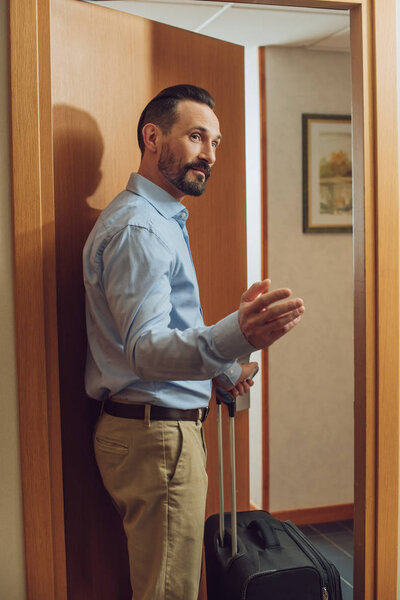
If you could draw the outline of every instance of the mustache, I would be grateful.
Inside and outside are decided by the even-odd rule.
[[[211,173],[211,169],[210,167],[207,163],[200,161],[195,162],[187,163],[184,167],[186,172],[192,168],[196,169],[200,169],[204,171],[207,180]]]

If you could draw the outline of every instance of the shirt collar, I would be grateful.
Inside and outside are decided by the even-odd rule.
[[[188,211],[185,206],[160,187],[138,173],[132,173],[128,182],[126,189],[131,192],[144,198],[161,214],[166,218],[175,218],[181,220],[186,221],[188,217]]]

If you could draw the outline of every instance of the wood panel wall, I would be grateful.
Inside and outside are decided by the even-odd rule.
[[[91,432],[98,413],[98,404],[85,397],[83,385],[86,344],[81,258],[84,242],[98,214],[126,184],[130,173],[138,168],[140,156],[136,141],[136,126],[141,110],[151,97],[166,86],[178,83],[193,83],[209,89],[214,97],[224,139],[207,191],[202,197],[188,200],[191,246],[198,276],[206,323],[211,324],[235,309],[246,286],[244,121],[244,56],[240,47],[108,9],[70,0],[54,0],[51,4],[51,37],[57,285],[60,386],[68,590],[70,600],[104,599],[125,600],[129,598],[129,579],[124,537],[119,518],[102,486],[92,451]],[[248,415],[244,411],[237,418],[238,453],[238,504],[242,510],[249,506]],[[218,511],[215,414],[213,410],[206,425],[209,473],[208,513]]]

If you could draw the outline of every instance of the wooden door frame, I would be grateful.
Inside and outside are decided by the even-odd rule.
[[[396,86],[396,0],[388,0],[378,9],[376,0],[254,0],[247,3],[320,8],[350,9],[353,76],[353,120],[355,147],[354,174],[357,189],[354,201],[355,321],[355,529],[355,599],[397,598],[398,522],[398,445],[399,390],[398,357],[399,278],[397,93]],[[66,578],[59,399],[53,178],[50,52],[50,0],[10,0],[10,63],[15,300],[21,462],[25,540],[27,597],[33,600],[67,600]]]

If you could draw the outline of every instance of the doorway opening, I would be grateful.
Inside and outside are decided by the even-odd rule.
[[[305,198],[303,193],[305,161],[302,136],[302,115],[312,113],[326,119],[327,130],[319,140],[336,135],[345,135],[347,160],[351,163],[351,134],[335,133],[335,121],[326,116],[351,115],[350,15],[349,11],[180,0],[176,2],[119,2],[103,0],[92,3],[244,46],[245,58],[247,244],[247,284],[269,276],[274,287],[288,286],[306,301],[307,313],[301,327],[262,356],[258,353],[251,358],[262,363],[264,370],[251,392],[250,429],[250,499],[252,504],[301,524],[352,519],[354,502],[354,440],[353,407],[354,400],[353,347],[353,270],[351,229],[344,233],[336,230],[340,207],[329,216],[330,232],[304,232],[302,225]],[[351,175],[345,193],[351,195]],[[324,159],[331,161],[333,147]],[[342,193],[334,201],[340,203],[344,197]],[[346,571],[347,586],[353,584]],[[260,106],[266,107],[265,114],[260,114]]]

